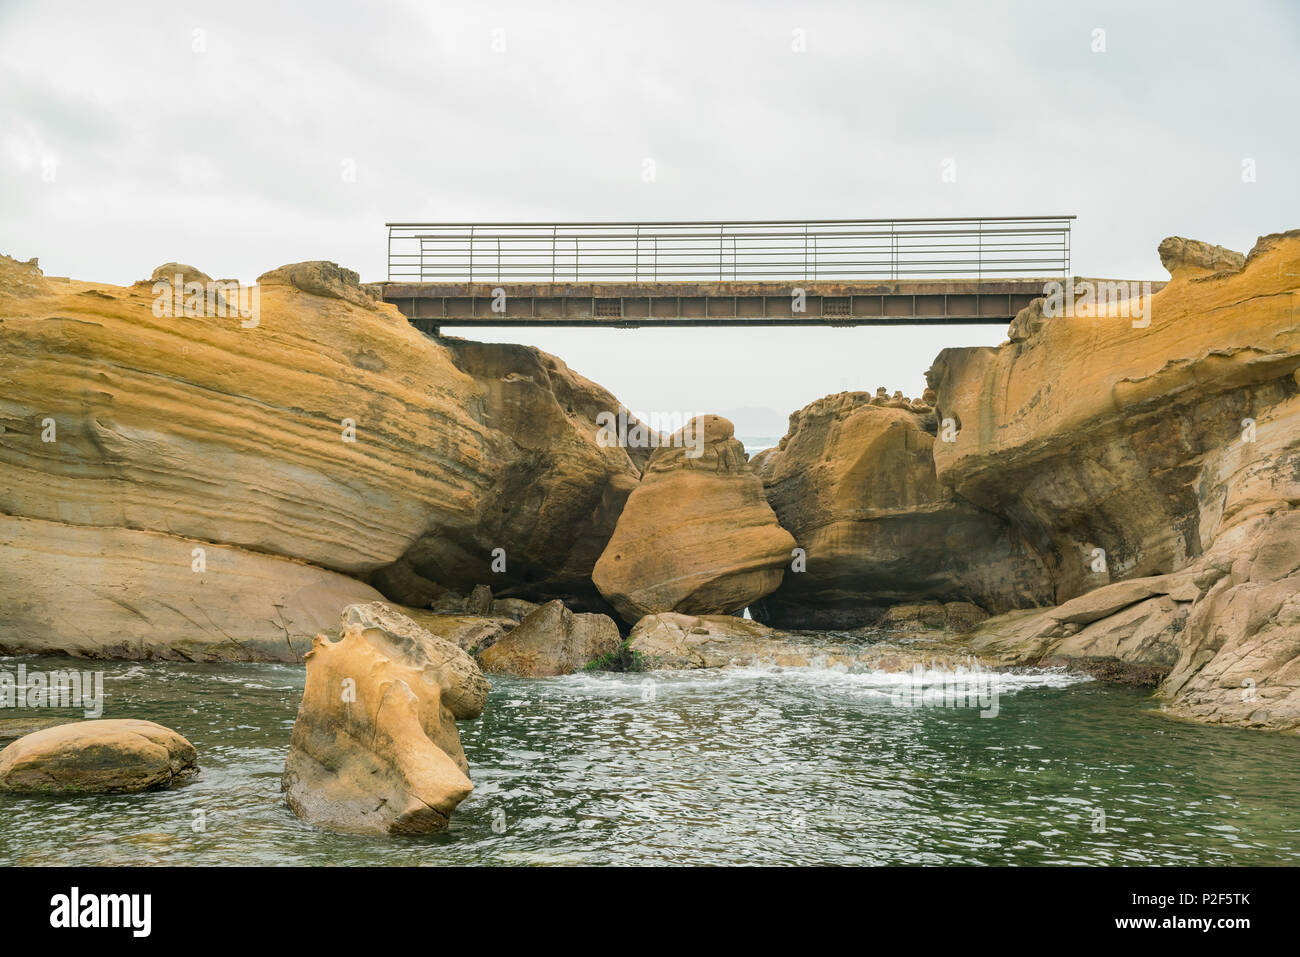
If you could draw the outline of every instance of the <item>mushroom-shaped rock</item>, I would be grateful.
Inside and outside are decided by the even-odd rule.
[[[1241,271],[1245,262],[1245,257],[1242,253],[1202,241],[1175,236],[1166,238],[1159,244],[1158,251],[1163,266],[1174,276],[1189,272],[1193,275]]]
[[[0,752],[0,789],[19,792],[65,793],[125,793],[167,787],[198,772],[195,747],[179,733],[153,722],[133,719],[106,719],[74,722],[51,727],[23,736]]]
[[[592,577],[600,592],[630,624],[649,614],[671,610],[692,614],[731,613],[776,590],[796,542],[779,524],[765,497],[761,480],[748,466],[743,448],[729,420],[711,415],[695,418],[653,453],[639,486],[630,495],[607,547],[597,562]]]
[[[513,630],[480,653],[478,661],[486,672],[522,676],[551,676],[575,673],[591,663],[617,651],[622,641],[618,627],[610,617],[596,613],[573,613],[558,599],[544,604],[527,616]]]
[[[455,721],[480,715],[490,686],[473,660],[457,646],[436,637],[381,602],[350,606],[342,612],[342,639],[332,642],[320,634],[307,658],[307,680],[291,740],[283,784],[290,807],[304,821],[329,830],[368,834],[424,833],[445,827],[454,808],[473,790]]]
[[[262,274],[258,279],[259,285],[273,285],[290,286],[308,294],[324,298],[340,299],[362,307],[373,308],[375,304],[374,296],[359,282],[359,273],[327,261],[308,261],[281,266]]]

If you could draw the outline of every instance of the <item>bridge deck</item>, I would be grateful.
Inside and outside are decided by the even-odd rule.
[[[886,325],[909,324],[1005,324],[1034,299],[1044,295],[1045,278],[873,280],[560,283],[383,282],[374,284],[383,299],[393,304],[418,328],[435,332],[444,326],[573,326],[612,327]]]

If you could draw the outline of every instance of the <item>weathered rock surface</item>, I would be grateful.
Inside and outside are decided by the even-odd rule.
[[[344,575],[292,559],[150,531],[77,525],[0,515],[0,594],[0,655],[57,652],[86,657],[196,661],[299,661],[310,647],[309,635],[332,626],[342,606],[382,598],[374,588]],[[201,549],[202,569],[196,571],[195,549]]]
[[[573,613],[558,599],[544,604],[525,618],[514,629],[477,654],[479,663],[486,672],[531,677],[553,676],[575,673],[589,664],[617,651],[622,641],[617,625],[610,617],[596,613]]]
[[[294,728],[283,783],[289,805],[300,818],[323,829],[366,834],[422,833],[445,827],[453,810],[473,790],[455,722],[480,716],[490,687],[473,659],[455,645],[438,638],[381,602],[345,608],[341,620],[342,638],[333,642],[321,634],[307,656],[307,680]]]
[[[435,636],[450,642],[472,654],[489,647],[512,630],[518,624],[515,619],[503,616],[476,616],[465,614],[446,614],[403,606],[400,611]]]
[[[72,565],[53,548],[21,556],[31,574],[0,577],[0,640],[19,634],[23,650],[132,655],[168,647],[170,624],[178,623],[176,657],[216,656],[280,658],[290,645],[300,657],[326,614],[332,618],[341,603],[384,596],[420,607],[440,591],[490,584],[499,598],[545,599],[561,593],[606,609],[589,575],[640,472],[625,449],[598,445],[595,415],[620,406],[607,392],[535,349],[431,340],[359,286],[354,273],[325,262],[284,266],[261,277],[256,324],[245,327],[238,315],[156,316],[150,281],[124,287],[46,279],[36,265],[0,259],[0,514],[45,524],[52,541],[75,538],[79,561],[103,543],[93,569],[102,580],[79,593],[75,619],[38,606],[25,590],[39,573],[53,580]],[[190,551],[196,547],[239,549],[262,580],[248,609],[231,612],[241,595],[233,580],[210,574],[202,589],[192,587]],[[353,592],[320,601],[300,596],[313,574],[322,591]],[[284,595],[303,608],[287,623],[276,609]],[[141,563],[160,578],[145,599]],[[205,275],[182,264],[166,264],[168,274]],[[145,613],[124,632],[135,607]],[[505,571],[491,567],[498,548]]]
[[[1108,676],[1155,683],[1169,712],[1204,721],[1286,730],[1300,725],[1300,422],[1300,231],[1261,238],[1243,264],[1216,247],[1179,240],[1163,243],[1161,253],[1174,278],[1145,302],[1145,319],[1111,306],[1092,316],[1053,317],[1032,338],[993,349],[946,350],[930,371],[940,413],[961,423],[957,441],[934,448],[938,478],[957,492],[1004,518],[1047,559],[1059,608],[989,620],[970,638],[969,647],[1008,662],[1064,662],[1096,669]]]
[[[71,722],[29,733],[0,751],[0,788],[8,791],[38,793],[127,793],[171,786],[198,772],[195,748],[180,734],[154,722],[131,719],[106,719]]]
[[[790,431],[760,467],[765,493],[780,523],[806,552],[806,569],[787,571],[779,589],[753,607],[755,617],[776,626],[799,628],[850,628],[876,622],[887,607],[898,603],[968,601],[993,611],[1043,604],[1052,598],[1051,582],[1041,557],[1023,541],[1006,520],[965,501],[937,481],[934,464],[935,416],[913,411],[909,403],[885,404],[860,391],[823,397],[790,417]]]
[[[840,668],[894,672],[908,671],[917,665],[954,669],[959,665],[986,664],[942,633],[933,635],[911,634],[888,640],[849,635],[827,636],[783,633],[751,620],[725,615],[690,616],[677,613],[660,613],[644,617],[633,629],[627,645],[647,671],[731,667]]]
[[[1161,242],[1158,249],[1162,265],[1173,275],[1198,274],[1211,274],[1225,271],[1236,272],[1243,268],[1246,259],[1242,253],[1217,245],[1181,237],[1168,237]]]
[[[705,614],[736,612],[777,588],[796,542],[781,527],[763,495],[762,483],[747,465],[742,443],[735,439],[732,424],[719,416],[701,416],[653,452],[640,483],[628,498],[613,534],[595,566],[592,578],[599,590],[629,624],[646,615],[664,611]]]

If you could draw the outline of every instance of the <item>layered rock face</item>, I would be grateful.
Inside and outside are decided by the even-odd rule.
[[[934,447],[938,477],[959,494],[1004,517],[1047,558],[1059,607],[1045,614],[987,622],[973,644],[1001,652],[1007,661],[1083,661],[1159,680],[1169,711],[1203,720],[1282,729],[1300,728],[1300,576],[1300,529],[1296,508],[1300,493],[1300,232],[1263,237],[1236,272],[1228,251],[1187,240],[1166,240],[1160,250],[1173,279],[1162,291],[1136,302],[1114,302],[1089,314],[1047,317],[1028,338],[993,349],[947,350],[930,371],[939,413],[961,424],[956,443]]]
[[[716,416],[702,416],[692,421],[653,452],[641,481],[628,499],[609,542],[596,564],[592,577],[600,592],[630,625],[648,614],[666,611],[700,614],[737,612],[777,588],[796,542],[781,526],[763,495],[762,482],[748,469],[744,451],[729,420]]]
[[[602,413],[617,414],[622,407],[606,390],[570,370],[561,360],[530,347],[447,339],[439,341],[451,363],[472,379],[477,392],[471,410],[487,427],[482,436],[484,458],[492,464],[492,483],[479,494],[476,522],[463,528],[443,525],[428,530],[413,542],[397,565],[383,571],[376,581],[385,592],[406,604],[421,605],[438,596],[442,585],[463,592],[485,582],[498,597],[543,601],[563,596],[574,608],[610,611],[591,582],[593,566],[608,542],[628,495],[636,486],[649,450],[601,445],[596,439],[600,427],[595,419]],[[505,572],[491,571],[491,551],[502,548]]]
[[[307,657],[307,680],[291,739],[283,784],[290,807],[302,820],[329,830],[368,834],[423,833],[445,827],[454,808],[473,790],[455,722],[480,716],[490,687],[475,662],[459,648],[434,636],[381,602],[345,608],[341,622],[342,638],[333,642],[321,634]]]
[[[169,263],[156,278],[126,288],[45,278],[36,263],[0,262],[0,511],[4,518],[0,584],[0,639],[8,650],[209,658],[300,658],[314,633],[346,603],[386,596],[417,605],[443,589],[490,583],[505,597],[545,598],[560,590],[603,607],[589,573],[639,472],[625,449],[598,446],[594,415],[620,406],[610,395],[534,349],[443,345],[420,334],[393,308],[373,300],[351,272],[328,263],[296,264],[268,272],[257,287],[202,291],[207,278],[195,267]],[[62,581],[75,583],[56,603],[31,600]]]
[[[30,733],[0,751],[0,789],[19,792],[57,794],[128,793],[173,786],[198,772],[196,751],[189,741],[173,730],[149,721],[130,719],[104,719],[64,724]]]
[[[970,601],[994,612],[1050,602],[1050,583],[1042,560],[1004,520],[962,499],[937,481],[934,463],[937,423],[932,411],[922,404],[854,391],[822,398],[791,416],[790,429],[779,446],[754,463],[778,520],[806,553],[806,567],[787,571],[780,589],[754,606],[754,616],[771,624],[792,628],[855,627],[876,621],[886,608],[896,603]]]
[[[618,628],[610,617],[596,613],[573,613],[558,599],[543,605],[526,617],[506,635],[497,639],[478,655],[479,664],[487,673],[534,677],[553,676],[573,673],[617,651],[622,641]]]

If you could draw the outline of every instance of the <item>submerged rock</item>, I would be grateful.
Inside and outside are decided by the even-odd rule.
[[[180,734],[154,722],[132,719],[102,719],[71,722],[29,733],[0,751],[0,789],[18,792],[61,793],[130,793],[171,786],[198,772],[195,747]]]
[[[596,613],[573,613],[558,599],[543,605],[523,619],[515,628],[478,654],[478,660],[485,672],[533,677],[565,675],[579,671],[589,664],[617,652],[622,642],[618,627],[610,617]]]
[[[747,466],[742,444],[734,438],[732,423],[716,415],[696,418],[652,454],[640,484],[632,492],[592,576],[601,593],[630,625],[646,615],[671,610],[695,615],[739,611],[779,586],[785,565],[792,560],[793,539],[780,525],[763,495],[761,482]]]
[[[445,827],[455,807],[473,790],[455,722],[480,716],[490,686],[473,659],[455,645],[438,638],[381,602],[345,608],[341,618],[342,637],[334,642],[320,634],[307,658],[307,681],[294,727],[283,782],[287,800],[297,817],[323,829],[366,834],[422,833]]]

